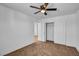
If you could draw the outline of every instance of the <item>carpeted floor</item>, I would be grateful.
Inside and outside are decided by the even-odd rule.
[[[52,42],[46,41],[48,42],[37,42],[25,47],[15,51],[11,53],[6,55],[7,56],[79,56],[79,54],[77,50],[75,48],[66,46],[64,45],[56,44]]]

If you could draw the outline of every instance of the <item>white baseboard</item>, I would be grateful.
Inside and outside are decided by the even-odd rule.
[[[46,40],[37,40],[39,41],[46,42]]]
[[[79,48],[76,47],[76,48],[79,53]]]
[[[79,53],[79,47],[77,45],[77,47],[70,44],[66,44],[67,45],[65,46],[75,47]],[[61,43],[55,42],[53,43],[59,44]],[[62,45],[66,45],[64,44],[62,44]]]
[[[19,47],[15,48],[12,50],[4,51],[2,55],[1,53],[1,56],[6,55],[12,52],[22,48],[31,44],[35,42],[29,42],[28,44],[24,44]]]

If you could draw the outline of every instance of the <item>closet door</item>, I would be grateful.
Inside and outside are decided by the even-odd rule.
[[[66,45],[71,46],[75,46],[76,44],[76,38],[77,40],[76,35],[76,24],[75,19],[73,14],[71,19],[71,17],[67,20],[66,21]]]
[[[49,22],[51,23],[46,23],[46,40],[53,41],[54,41],[54,22]]]
[[[65,20],[63,19],[59,19],[55,21],[54,34],[54,40],[55,38],[54,42],[60,44],[64,44],[65,46]]]

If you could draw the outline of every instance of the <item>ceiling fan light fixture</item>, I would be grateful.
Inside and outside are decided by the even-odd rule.
[[[46,7],[48,6],[48,3],[45,3],[43,4],[38,7],[34,6],[29,6],[32,8],[34,8],[40,10],[34,13],[35,14],[36,14],[40,12],[44,14],[45,15],[47,15],[47,11],[56,11],[58,9],[56,8],[50,8]]]
[[[41,10],[41,13],[45,13],[45,10]]]

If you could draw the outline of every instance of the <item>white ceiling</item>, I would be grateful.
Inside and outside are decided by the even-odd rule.
[[[41,4],[44,4],[42,3],[2,3],[0,4],[9,8],[11,8],[18,11],[22,12],[28,15],[37,19],[49,18],[59,16],[73,13],[79,10],[79,3],[49,3],[48,8],[53,8],[53,7],[57,8],[57,11],[47,11],[47,14],[49,15],[45,16],[45,15],[41,13],[35,14],[33,13],[39,10],[32,8],[28,7],[31,5],[39,7]]]

